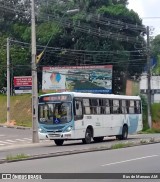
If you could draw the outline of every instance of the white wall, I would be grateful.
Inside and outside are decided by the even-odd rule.
[[[151,79],[151,90],[156,89],[160,89],[160,76],[152,76]],[[146,90],[148,87],[147,76],[141,76],[140,85],[140,90]]]
[[[160,94],[154,94],[154,103],[160,103]]]

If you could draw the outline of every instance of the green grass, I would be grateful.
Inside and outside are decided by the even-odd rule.
[[[152,116],[152,120],[155,122],[160,122],[160,104],[159,103],[155,103],[151,105],[153,106],[151,108]]]
[[[160,133],[160,129],[158,128],[151,128],[149,129],[144,130],[138,133],[142,134],[147,134]]]
[[[18,154],[14,156],[12,155],[7,155],[6,159],[7,161],[16,160],[25,159],[29,158],[29,156],[25,154],[21,153],[23,154]]]
[[[31,94],[25,94],[23,95],[11,96],[10,99],[10,121],[15,121],[16,123],[16,125],[20,126],[31,127],[32,125],[32,110],[31,106],[32,106],[31,98]],[[0,95],[0,123],[5,123],[7,120],[7,96],[5,95]]]
[[[129,143],[121,143],[115,144],[111,146],[111,149],[116,149],[128,147],[133,145],[134,144],[127,142]]]

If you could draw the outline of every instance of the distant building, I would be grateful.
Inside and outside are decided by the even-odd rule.
[[[154,103],[160,103],[160,76],[151,76],[151,102]],[[147,95],[148,86],[147,75],[143,75],[142,77],[141,75],[140,84],[140,93],[143,94]]]

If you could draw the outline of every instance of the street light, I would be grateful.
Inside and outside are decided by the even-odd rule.
[[[35,4],[34,0],[31,0],[31,36],[32,52],[32,133],[33,131],[32,137],[32,141],[33,143],[37,143],[39,142],[38,131],[38,97],[37,80],[37,75],[36,58],[36,37],[35,20]]]

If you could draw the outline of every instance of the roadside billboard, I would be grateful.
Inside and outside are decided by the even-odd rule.
[[[15,94],[30,93],[32,93],[32,76],[17,76],[15,77],[14,78],[14,86]]]
[[[81,92],[102,93],[112,93],[112,65],[103,65],[101,66],[76,66],[56,67],[43,67],[42,74],[42,91],[45,92],[55,92],[70,91]]]

